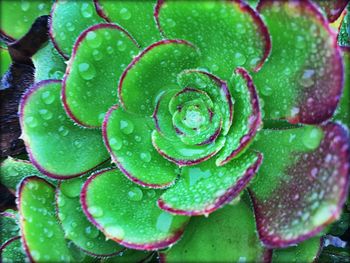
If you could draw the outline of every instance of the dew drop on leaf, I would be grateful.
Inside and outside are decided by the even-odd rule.
[[[141,201],[143,197],[143,193],[141,189],[137,187],[133,187],[133,189],[132,187],[128,193],[128,196],[129,200],[134,201]]]

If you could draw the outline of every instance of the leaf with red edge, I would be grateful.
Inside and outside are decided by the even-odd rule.
[[[22,248],[21,240],[19,235],[8,240],[0,246],[0,256],[1,260],[5,263],[10,262],[25,262],[26,256]]]
[[[328,23],[317,8],[308,1],[291,1],[261,0],[258,9],[264,18],[269,28],[273,44],[271,55],[259,73],[253,75],[254,82],[258,88],[260,97],[264,102],[265,119],[277,119],[286,118],[292,123],[317,124],[329,119],[333,114],[337,106],[342,89],[344,72],[342,60],[335,36]]]
[[[233,70],[238,66],[243,66],[250,70],[259,70],[268,56],[271,48],[270,38],[266,27],[259,15],[256,11],[242,1],[238,0],[232,1],[180,1],[158,0],[155,15],[160,31],[168,38],[178,38],[187,40],[196,45],[201,51],[203,55],[201,65],[224,80],[229,80]]]
[[[153,16],[154,8],[156,4],[156,0],[141,1],[143,2],[141,3],[138,1],[121,1],[99,0],[94,0],[97,11],[100,16],[105,19],[109,22],[118,24],[124,28],[134,37],[141,47],[146,47],[157,41],[161,40],[161,35],[157,28],[156,23]]]
[[[129,180],[117,169],[101,170],[92,176],[84,183],[81,195],[81,201],[83,209],[89,220],[103,232],[106,237],[115,241],[128,248],[140,250],[155,250],[164,248],[174,243],[180,238],[189,219],[189,217],[173,215],[163,211],[157,207],[156,202],[159,196],[163,191],[159,190],[140,188]]]
[[[160,208],[171,213],[191,216],[196,215],[207,215],[215,211],[226,203],[231,202],[233,198],[237,197],[254,176],[262,162],[262,155],[258,153],[248,152],[224,166],[218,167],[215,164],[215,160],[210,160],[194,166],[181,168],[181,177],[174,186],[166,190],[158,200],[158,204]]]
[[[143,186],[155,188],[164,188],[174,183],[178,174],[177,167],[163,158],[154,148],[151,141],[151,137],[153,121],[150,117],[142,117],[128,113],[120,107],[114,105],[107,113],[103,125],[103,137],[107,148],[113,160],[124,174],[132,181]]]
[[[229,86],[232,96],[235,101],[234,107],[235,111],[231,128],[228,133],[225,145],[221,151],[219,152],[216,164],[220,166],[225,164],[242,153],[253,140],[259,129],[262,124],[261,113],[257,91],[255,86],[248,72],[242,68],[237,68]]]
[[[57,80],[47,80],[35,84],[26,92],[21,101],[19,113],[22,132],[22,138],[24,141],[32,163],[42,173],[50,177],[62,179],[78,176],[87,172],[108,159],[108,153],[104,146],[100,130],[87,130],[77,126],[68,118],[62,106],[60,98],[61,86],[61,81]]]
[[[234,205],[228,205],[207,217],[192,217],[187,227],[183,237],[175,246],[168,250],[160,253],[161,262],[254,262],[263,262],[269,260],[270,252],[262,246],[256,234],[253,213],[249,205],[249,199],[243,200]]]
[[[322,238],[318,237],[314,237],[303,242],[298,244],[299,245],[281,249],[277,249],[273,250],[272,259],[272,263],[276,263],[305,262],[315,262],[321,252],[323,247],[322,244]]]
[[[73,46],[80,33],[89,27],[96,24],[106,22],[98,15],[92,0],[86,1],[74,1],[56,0],[53,5],[51,10],[49,26],[50,27],[49,32],[50,37],[54,45],[58,51],[64,58],[68,59],[72,51]]]
[[[342,207],[346,200],[349,183],[349,137],[347,132],[340,124],[328,123],[319,127],[313,126],[282,130],[265,130],[260,133],[260,138],[252,147],[264,153],[264,162],[253,182],[249,187],[253,202],[259,235],[265,245],[271,247],[285,247],[305,240],[319,233],[326,226],[338,218],[341,212]]]
[[[0,22],[1,28],[0,32],[6,36],[11,39],[18,39],[22,37],[29,29],[32,23],[40,16],[49,14],[51,5],[51,1],[41,0],[37,1],[1,1],[1,18]]]
[[[31,262],[37,261],[56,262],[73,260],[73,256],[66,240],[65,240],[63,231],[56,217],[54,201],[55,203],[55,191],[54,187],[43,179],[33,176],[24,179],[21,183],[18,189],[18,208],[20,216],[20,220],[21,236],[24,249],[28,257]]]
[[[334,1],[322,0],[311,0],[316,3],[320,6],[320,7],[326,14],[329,22],[331,23],[337,20],[350,1],[348,0],[338,0]]]
[[[62,98],[66,112],[76,123],[85,127],[96,128],[101,126],[105,114],[110,107],[118,102],[118,82],[125,68],[132,60],[133,56],[137,54],[139,50],[136,44],[127,32],[119,26],[111,24],[98,24],[89,28],[80,34],[74,46],[68,67],[63,81]]]

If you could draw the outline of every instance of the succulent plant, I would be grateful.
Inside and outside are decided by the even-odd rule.
[[[19,106],[20,138],[24,141],[29,158],[8,158],[1,163],[1,181],[17,198],[17,211],[5,211],[1,215],[5,233],[0,250],[4,262],[17,261],[49,262],[68,261],[136,262],[154,260],[165,262],[240,262],[244,261],[311,262],[319,255],[322,247],[322,236],[327,233],[330,224],[340,218],[349,188],[349,105],[348,48],[338,46],[333,22],[338,20],[349,1],[328,2],[260,0],[247,3],[239,0],[227,1],[111,1],[107,0],[79,1],[58,0],[51,5],[51,1],[2,2],[1,40],[9,46],[0,50],[14,59],[35,67],[34,83],[24,93]],[[49,14],[49,40],[43,46],[28,44],[38,39],[30,35],[39,31],[32,24],[37,17]],[[6,81],[12,76],[8,70]]]

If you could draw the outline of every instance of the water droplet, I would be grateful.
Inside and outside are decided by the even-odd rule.
[[[136,142],[141,142],[142,138],[140,136],[136,135],[134,138]]]
[[[304,145],[305,146],[309,149],[314,150],[312,149],[316,149],[319,145],[323,137],[323,132],[321,128],[310,126],[309,126],[305,128],[305,132],[304,132],[302,140]]]
[[[87,237],[92,238],[96,238],[99,234],[99,230],[93,226],[89,226],[85,228],[85,233]]]
[[[93,13],[93,9],[91,5],[87,3],[83,3],[81,7],[81,13],[84,18],[88,18],[92,17]]]
[[[25,122],[29,127],[33,128],[37,126],[38,124],[38,123],[37,119],[32,116],[29,116],[25,118]]]
[[[24,12],[29,10],[30,6],[30,3],[27,1],[22,1],[21,6],[22,11],[24,11]]]
[[[143,193],[141,189],[137,187],[133,187],[129,190],[128,195],[129,200],[134,201],[141,201],[143,197]]]
[[[134,124],[129,120],[124,119],[126,120],[121,120],[120,123],[120,128],[123,133],[127,135],[132,133],[134,130]]]
[[[110,46],[108,46],[106,50],[107,50],[107,53],[111,55],[111,53],[112,55],[114,51],[112,47]]]
[[[50,120],[53,116],[52,112],[48,111],[50,110],[45,109],[41,109],[40,108],[39,113],[44,120]]]
[[[67,22],[65,26],[66,26],[67,30],[71,32],[75,30],[75,26],[70,22]]]
[[[176,25],[176,23],[173,19],[169,18],[165,20],[167,21],[166,22],[169,27],[175,27]]]
[[[53,103],[55,99],[55,97],[50,91],[46,91],[42,93],[41,96],[42,99],[44,103],[48,105]]]
[[[64,137],[68,135],[69,131],[65,126],[60,126],[58,130],[59,134]]]
[[[79,71],[80,74],[82,78],[86,80],[90,80],[94,78],[96,74],[96,70],[95,70],[94,66],[91,65],[87,63],[80,63],[78,67]]]
[[[99,218],[97,217],[102,217],[103,215],[103,211],[100,207],[94,206],[90,207],[89,206],[88,210],[90,214],[94,217]]]
[[[95,49],[94,51],[93,49],[92,55],[95,61],[100,61],[103,57],[103,55],[99,50]]]
[[[93,48],[97,48],[101,45],[102,41],[101,37],[94,32],[95,31],[90,31],[86,36],[87,42],[89,46]]]
[[[145,162],[150,162],[152,157],[151,158],[151,154],[148,152],[142,152],[140,155],[140,159]]]
[[[272,88],[268,86],[263,86],[261,89],[261,93],[266,96],[270,96],[272,93]]]
[[[130,19],[131,18],[131,14],[127,8],[122,8],[120,11],[120,13],[121,19],[126,20]]]
[[[234,54],[234,61],[236,62],[237,66],[239,66],[244,65],[246,61],[246,57],[242,54],[238,52]]]
[[[111,138],[110,140],[109,138],[109,143],[112,149],[113,150],[117,151],[117,150],[121,149],[122,145],[122,141],[120,139],[116,138]]]
[[[299,84],[306,88],[312,86],[314,84],[315,70],[311,69],[305,69],[302,73],[301,77],[299,79]]]
[[[157,229],[162,232],[167,232],[169,231],[172,224],[173,218],[174,217],[170,214],[166,212],[162,212],[158,217],[157,219],[156,226]]]
[[[117,47],[119,51],[124,51],[126,48],[126,43],[125,45],[124,41],[120,40],[117,42]]]
[[[39,251],[34,250],[30,250],[32,251],[30,252],[32,257],[35,261],[39,261],[41,256],[39,252]]]

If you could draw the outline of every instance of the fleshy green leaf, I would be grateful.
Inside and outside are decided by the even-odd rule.
[[[341,97],[339,105],[336,112],[335,113],[334,118],[335,120],[339,120],[349,128],[350,128],[350,78],[349,74],[345,74],[345,78],[342,97]],[[342,47],[343,60],[345,65],[345,72],[350,72],[350,47]]]
[[[26,257],[24,252],[22,248],[21,240],[19,235],[8,240],[3,244],[0,247],[0,257],[2,261],[2,262],[6,263],[11,262],[25,262]]]
[[[56,48],[65,58],[69,58],[72,51],[73,46],[80,33],[89,27],[96,24],[106,22],[97,13],[94,4],[92,0],[84,1],[73,1],[57,0],[54,4],[51,11],[50,28],[50,36]]]
[[[52,42],[48,42],[45,46],[40,49],[32,58],[35,68],[35,82],[37,82],[48,79],[62,79],[65,72],[66,66],[62,57],[53,46]]]
[[[342,207],[346,200],[349,185],[348,174],[350,153],[349,148],[349,137],[342,125],[331,123],[317,127],[311,126],[282,130],[265,130],[260,133],[260,138],[252,147],[264,153],[264,161],[257,175],[250,186],[250,192],[253,200],[259,235],[263,243],[270,247],[285,247],[305,240],[319,233],[327,225],[339,217]]]
[[[8,50],[2,47],[0,47],[0,62],[1,60],[0,69],[0,75],[1,79],[2,77],[8,69],[11,63],[11,58],[9,53]]]
[[[147,262],[147,259],[151,256],[151,252],[136,250],[126,249],[126,250],[122,252],[117,256],[112,257],[103,259],[102,258],[101,263],[121,263],[140,262]]]
[[[48,176],[54,178],[67,178],[77,176],[86,172],[108,159],[108,153],[105,149],[100,131],[83,129],[74,125],[66,115],[61,103],[60,98],[61,82],[57,80],[47,80],[35,84],[32,88],[27,91],[22,100],[20,107],[20,120],[22,131],[22,137],[24,141],[32,163],[37,167],[39,171]]]
[[[58,213],[58,217],[65,234],[65,238],[70,240],[81,249],[94,256],[109,256],[117,254],[124,249],[123,247],[111,240],[106,241],[105,236],[92,224],[88,220],[82,210],[79,198],[82,186],[85,181],[86,177],[76,178],[60,182],[59,188],[56,191],[56,198]]]
[[[52,2],[47,0],[42,0],[40,1],[2,1],[1,6],[1,13],[0,17],[1,33],[3,33],[7,36],[13,39],[17,39],[23,36],[30,28],[35,19],[40,16],[49,14]]]
[[[295,246],[283,249],[277,249],[273,251],[272,258],[272,263],[283,263],[281,262],[289,263],[293,263],[302,262],[307,263],[307,262],[311,263],[315,261],[320,252],[322,248],[322,242],[320,237],[314,237],[303,242]]]
[[[166,1],[159,1],[155,15],[160,29],[167,38],[177,38],[184,39],[198,46],[203,55],[202,59],[201,66],[208,68],[211,72],[225,80],[229,79],[233,71],[236,67],[241,66],[253,70],[259,70],[263,63],[266,59],[270,51],[270,38],[266,27],[260,17],[259,14],[242,1]]]
[[[261,114],[257,91],[249,74],[249,73],[242,68],[238,68],[232,78],[229,86],[231,90],[231,94],[235,101],[234,108],[234,115],[232,125],[226,137],[226,141],[225,145],[218,155],[216,163],[218,165],[224,165],[237,156],[242,153],[253,140],[262,123],[261,118]]]
[[[209,159],[217,153],[224,146],[225,142],[225,137],[220,137],[214,142],[209,144],[197,145],[188,145],[184,143],[179,139],[175,140],[170,140],[163,136],[156,129],[152,133],[152,141],[153,145],[159,153],[161,155],[165,158],[174,163],[180,166],[185,166],[194,165],[205,161]]]
[[[343,66],[341,56],[336,43],[336,38],[325,19],[316,7],[307,1],[290,1],[264,0],[259,3],[258,10],[263,16],[269,28],[273,44],[272,50],[268,60],[258,74],[253,74],[254,82],[258,88],[261,98],[264,102],[265,119],[276,119],[287,118],[290,122],[312,124],[320,123],[328,119],[333,115],[340,97],[343,83]]]
[[[3,245],[6,241],[19,235],[19,227],[17,221],[17,213],[14,213],[16,212],[10,210],[6,210],[5,212],[0,213],[0,226],[1,230],[0,241],[0,245]]]
[[[67,262],[68,260],[72,260],[72,255],[65,239],[63,231],[56,217],[54,201],[55,203],[55,192],[54,187],[39,177],[28,177],[22,181],[18,191],[19,200],[18,205],[20,216],[21,237],[27,255],[31,261],[58,262]]]
[[[128,111],[145,116],[151,116],[156,106],[157,97],[163,92],[170,89],[178,89],[176,75],[186,69],[194,68],[198,66],[199,52],[192,44],[182,40],[163,40],[149,46],[132,61],[124,72],[119,83],[119,98],[124,108]]]
[[[213,212],[239,195],[240,193],[250,181],[257,171],[262,161],[262,155],[257,153],[247,153],[236,159],[224,166],[218,167],[215,164],[215,160],[210,160],[195,166],[187,167],[183,167],[181,171],[181,176],[173,188],[167,189],[158,201],[159,207],[171,213],[187,215],[197,215],[208,214]]]
[[[136,40],[142,47],[146,47],[157,41],[161,39],[161,36],[157,28],[156,23],[153,16],[156,0],[144,1],[140,5],[140,2],[131,0],[132,1],[119,1],[99,0],[95,0],[95,5],[98,12],[100,16],[104,18],[108,21],[120,25],[128,31]]]
[[[9,157],[1,163],[0,168],[0,173],[1,183],[10,189],[15,190],[19,182],[24,178],[31,175],[42,176],[44,176],[28,161],[27,161],[10,157]]]
[[[228,205],[214,213],[208,217],[192,217],[182,239],[176,245],[166,252],[160,254],[162,262],[254,262],[262,262],[266,255],[265,250],[261,245],[256,233],[255,228],[254,217],[250,207],[243,200],[234,205]]]
[[[338,38],[337,36],[339,46],[343,47],[347,47],[350,48],[350,4],[347,9],[346,13],[343,18],[341,22],[338,34]]]
[[[189,218],[182,216],[175,216],[163,211],[157,207],[156,202],[162,191],[150,189],[140,188],[126,178],[118,169],[101,171],[95,174],[88,179],[84,185],[81,196],[81,200],[84,212],[93,223],[104,233],[106,237],[115,241],[129,248],[141,250],[154,250],[166,247],[177,241],[180,237]]]
[[[69,65],[63,83],[62,96],[65,109],[71,118],[77,123],[86,127],[100,127],[105,114],[110,107],[118,102],[117,90],[118,88],[118,81],[125,68],[131,61],[134,55],[138,54],[138,48],[127,32],[123,29],[116,25],[108,24],[98,24],[88,29],[81,34],[75,43]]]
[[[129,179],[138,184],[154,188],[163,188],[168,186],[174,182],[178,174],[177,167],[163,158],[154,148],[151,141],[151,135],[152,129],[149,124],[153,120],[149,117],[140,117],[124,111],[121,107],[115,106],[110,109],[106,116],[103,126],[103,135],[106,146],[112,157],[113,162],[115,162],[119,168]]]

